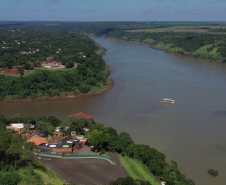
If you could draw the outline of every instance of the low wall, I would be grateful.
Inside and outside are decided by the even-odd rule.
[[[56,157],[66,159],[72,159],[87,158],[93,158],[106,160],[112,164],[115,164],[114,160],[113,160],[110,158],[106,156],[96,155],[69,155],[55,154],[43,152],[32,151],[36,154],[50,157]]]

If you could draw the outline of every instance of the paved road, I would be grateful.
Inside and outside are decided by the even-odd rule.
[[[84,158],[74,159],[58,158],[35,155],[34,158],[49,168],[56,174],[68,182],[76,183],[80,183],[86,185],[95,185],[99,184],[106,185],[110,183],[108,182],[115,180],[120,177],[124,177],[128,176],[127,172],[122,168],[120,163],[118,159],[118,155],[116,154],[109,154],[109,155],[116,163],[116,165],[111,165],[108,161],[100,159],[90,159]]]

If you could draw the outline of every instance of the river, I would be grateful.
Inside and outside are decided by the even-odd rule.
[[[103,94],[97,96],[78,99],[73,99],[53,101],[9,103],[0,104],[0,113],[6,116],[11,116],[18,113],[24,116],[36,116],[43,115],[48,116],[53,115],[63,120],[69,115],[80,112],[95,116],[95,121],[114,128],[119,132],[124,131],[128,132],[136,143],[143,144],[147,144],[166,154],[168,163],[172,160],[177,161],[180,169],[185,175],[195,181],[196,185],[213,185],[226,183],[226,176],[223,175],[226,171],[226,142],[225,138],[226,124],[226,108],[225,104],[226,82],[226,66],[215,64],[199,59],[187,58],[166,53],[162,51],[152,49],[146,46],[142,45],[124,42],[107,40],[100,37],[90,37],[107,49],[106,55],[103,57],[111,71],[110,77],[115,83],[114,87],[109,91]],[[160,99],[168,97],[174,99],[178,102],[173,105],[160,103]],[[207,174],[207,170],[211,168],[215,169],[219,171],[219,177],[213,178]]]

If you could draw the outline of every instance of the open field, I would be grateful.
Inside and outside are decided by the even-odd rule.
[[[110,164],[108,161],[99,159],[70,159],[58,158],[41,156],[35,155],[34,158],[41,163],[45,165],[55,173],[55,174],[63,179],[68,182],[76,183],[80,183],[86,185],[95,185],[99,184],[105,185],[109,184],[110,181],[113,181],[120,177],[124,177],[128,176],[128,175],[124,169],[125,168],[122,168],[118,159],[118,155],[116,154],[109,154],[109,155],[116,163],[116,165]]]
[[[147,166],[144,165],[140,162],[134,159],[132,159],[126,156],[124,157],[120,155],[119,154],[121,162],[123,166],[129,174],[133,179],[147,180],[153,185],[160,185],[160,182],[157,181],[154,176],[149,170]]]
[[[155,32],[177,32],[194,33],[203,33],[208,31],[212,29],[216,29],[221,28],[226,29],[226,26],[177,26],[173,27],[158,28],[152,29],[147,29],[131,30],[127,32],[152,32],[150,33]],[[211,29],[206,29],[209,28]]]

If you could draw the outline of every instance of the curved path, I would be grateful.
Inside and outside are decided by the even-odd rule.
[[[75,183],[80,183],[86,185],[94,185],[100,184],[105,185],[109,184],[110,181],[113,181],[120,177],[124,177],[128,176],[127,172],[122,168],[120,163],[118,159],[118,155],[116,154],[109,154],[110,157],[115,161],[116,165],[111,165],[108,161],[99,159],[86,158],[76,159],[70,159],[50,157],[44,156],[34,155],[34,158],[38,161],[46,166],[51,170],[58,176],[62,178],[64,180],[68,182]]]

